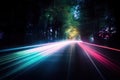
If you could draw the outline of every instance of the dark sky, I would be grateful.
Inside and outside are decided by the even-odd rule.
[[[12,45],[15,44],[13,45],[25,44],[25,41],[24,40],[26,36],[25,35],[26,31],[26,27],[27,23],[30,19],[29,15],[31,15],[32,13],[33,19],[32,17],[33,24],[37,24],[38,23],[38,19],[42,10],[48,8],[53,2],[53,0],[41,0],[43,1],[39,0],[17,0],[11,1],[3,0],[5,1],[0,1],[0,32],[3,33],[3,38],[0,42],[3,45],[1,46],[6,45],[10,45],[8,44]],[[119,29],[120,23],[119,25],[120,18],[119,13],[120,15],[119,9],[120,5],[119,7],[119,2],[118,0],[114,1],[116,0],[105,0],[108,2],[109,8],[115,17],[115,22],[117,29],[117,34],[114,40],[118,42],[119,42],[118,38],[120,37],[119,35],[120,27]],[[101,0],[96,0],[98,1],[95,0],[96,2],[99,1],[98,2],[100,1],[101,3]],[[94,1],[94,0],[91,0],[93,1]]]

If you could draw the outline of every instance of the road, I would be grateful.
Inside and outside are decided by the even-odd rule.
[[[83,49],[76,43],[72,44],[70,44],[51,55],[47,57],[42,60],[39,60],[30,65],[23,69],[21,69],[12,74],[8,75],[11,70],[14,69],[18,68],[20,66],[24,64],[22,63],[18,64],[9,68],[1,69],[12,64],[16,62],[18,61],[12,61],[8,63],[6,63],[2,65],[0,65],[1,70],[0,73],[1,77],[3,77],[1,80],[120,80],[120,75],[118,70],[118,72],[113,70],[112,68],[108,68],[95,59],[91,57],[92,61],[90,59],[85,53]],[[120,52],[108,50],[106,49],[97,48],[98,49],[96,50],[104,51],[106,56],[108,56],[108,57],[116,62],[118,62],[117,64],[119,63],[120,59],[119,60],[120,54]],[[5,54],[11,54],[15,51],[9,52],[9,51]],[[92,46],[92,48],[96,48],[96,47]],[[8,76],[4,77],[2,76],[7,75]],[[3,54],[0,55],[3,56]],[[92,62],[93,60],[94,64]],[[17,51],[19,51],[18,49]]]

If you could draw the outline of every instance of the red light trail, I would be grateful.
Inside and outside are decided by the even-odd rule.
[[[93,48],[92,49],[89,45],[95,46],[103,48],[106,48],[111,50],[120,51],[117,49],[111,48],[104,46],[102,46],[94,44],[83,42],[82,43],[78,43],[79,47],[81,47],[85,52],[85,53],[93,57],[94,58],[106,67],[113,70],[118,71],[120,71],[120,67],[112,62],[111,61],[111,60],[107,58],[104,54],[98,51]],[[86,52],[87,52],[88,53],[86,53]]]
[[[107,49],[116,51],[120,52],[120,49],[117,49],[105,46],[94,44],[86,42],[82,42],[85,44],[94,46]]]

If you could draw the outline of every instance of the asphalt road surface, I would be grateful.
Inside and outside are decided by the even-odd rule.
[[[11,68],[8,68],[4,70],[1,69],[12,64],[15,61],[2,65],[0,65],[1,70],[0,72],[1,78],[2,76],[1,80],[120,80],[120,74],[118,70],[118,72],[111,69],[106,68],[104,65],[94,59],[91,59],[94,61],[95,65],[92,63],[81,47],[76,43],[77,44],[71,44],[62,49],[61,49],[48,57],[44,59],[37,64],[35,64],[35,63],[13,74],[9,75],[5,77],[3,77],[4,75],[8,74],[11,69],[13,69],[18,68],[16,67],[23,65],[21,64],[17,65]],[[120,60],[119,58],[120,56],[120,52],[108,50],[106,49],[97,48],[98,50],[103,51],[104,51],[106,56],[107,56],[116,62],[119,62],[115,64],[119,64]],[[8,52],[5,54],[9,54],[15,52],[13,51],[12,52]],[[2,57],[4,53],[1,53],[1,55]]]

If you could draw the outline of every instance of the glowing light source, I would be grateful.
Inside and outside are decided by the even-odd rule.
[[[65,32],[68,39],[75,39],[80,38],[79,31],[76,27],[70,26],[67,30],[66,28],[66,32]]]

